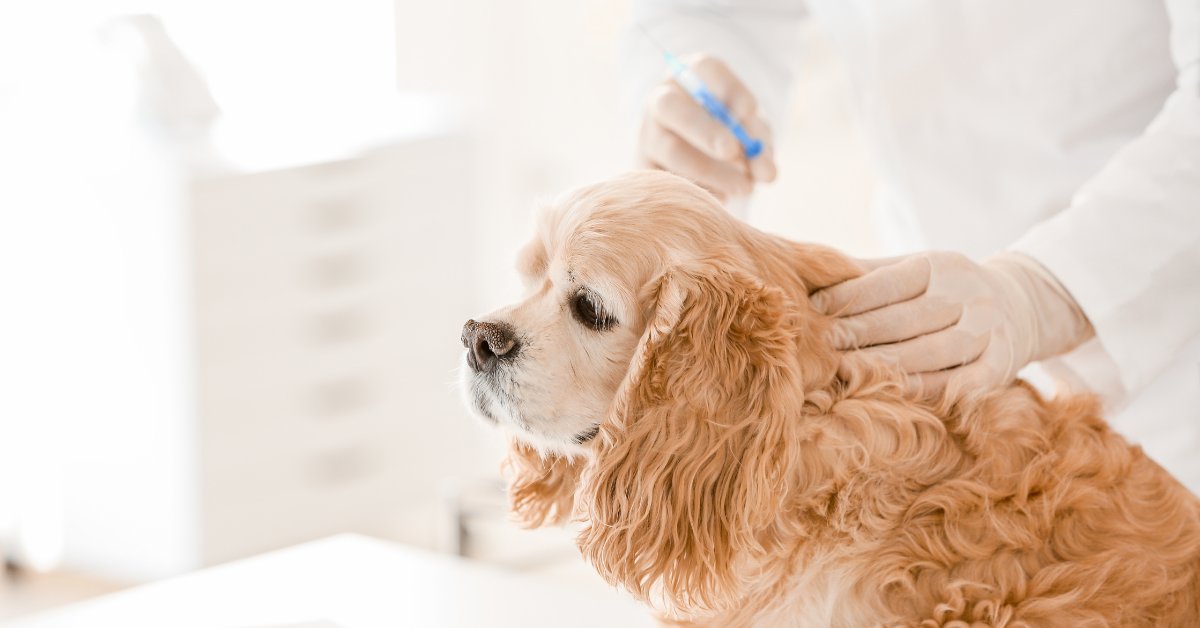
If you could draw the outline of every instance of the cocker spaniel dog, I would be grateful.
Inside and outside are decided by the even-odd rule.
[[[526,298],[464,326],[466,397],[478,414],[512,431],[508,469],[512,509],[529,526],[581,520],[578,546],[599,573],[652,606],[665,623],[702,626],[1200,626],[1200,501],[1105,423],[1092,397],[1043,398],[1021,381],[1000,390],[922,398],[904,388],[902,375],[882,365],[838,374],[838,357],[827,337],[830,320],[810,305],[809,292],[860,274],[854,261],[827,248],[793,242],[761,232],[729,216],[708,193],[673,175],[642,171],[578,190],[543,214],[536,237],[518,255]]]

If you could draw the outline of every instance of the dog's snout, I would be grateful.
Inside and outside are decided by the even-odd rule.
[[[511,327],[506,324],[468,320],[462,330],[461,341],[468,350],[467,356],[468,366],[477,371],[491,371],[500,359],[514,357],[519,347]]]

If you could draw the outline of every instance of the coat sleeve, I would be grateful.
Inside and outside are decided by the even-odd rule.
[[[650,90],[668,75],[661,51],[647,38],[642,29],[649,32],[656,42],[684,60],[693,53],[704,53],[724,61],[754,94],[768,123],[777,129],[785,110],[788,93],[798,62],[800,24],[808,13],[800,0],[759,0],[751,2],[728,2],[709,0],[635,0],[631,9],[632,19],[622,41],[621,63],[625,85],[625,105],[631,119],[640,122]]]
[[[1091,352],[1108,360],[1109,376],[1083,377],[1096,390],[1100,381],[1118,381],[1124,389],[1117,399],[1132,397],[1168,365],[1182,346],[1200,333],[1200,0],[1167,0],[1171,26],[1171,53],[1177,69],[1176,88],[1154,120],[1141,135],[1120,150],[1098,173],[1076,192],[1068,208],[1028,232],[1011,247],[1036,259],[1046,267],[1071,294],[1092,323],[1103,352]]]

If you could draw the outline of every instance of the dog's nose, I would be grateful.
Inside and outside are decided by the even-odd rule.
[[[491,371],[500,358],[515,356],[518,346],[511,327],[505,324],[468,320],[462,329],[461,340],[464,347],[468,349],[467,360],[469,366],[476,371]]]

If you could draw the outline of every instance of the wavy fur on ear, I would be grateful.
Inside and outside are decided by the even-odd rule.
[[[611,420],[601,428],[594,467],[590,468],[583,489],[588,525],[578,540],[582,551],[603,576],[643,599],[660,594],[669,607],[717,609],[736,600],[730,594],[738,590],[736,566],[743,557],[769,551],[759,533],[773,522],[783,505],[791,476],[792,449],[786,444],[798,442],[795,423],[786,412],[801,405],[803,390],[795,346],[800,333],[779,289],[765,287],[740,272],[720,268],[676,269],[664,273],[658,285],[657,306],[621,391]]]
[[[572,516],[582,461],[557,454],[542,454],[533,447],[513,439],[503,466],[509,483],[508,492],[511,507],[519,523],[528,528],[565,523]]]
[[[620,193],[615,202],[596,186],[560,236],[588,234],[574,254],[620,270],[646,325],[619,389],[585,458],[554,457],[515,441],[508,460],[513,505],[523,523],[536,526],[578,516],[586,525],[578,540],[582,552],[609,582],[623,586],[679,626],[862,626],[1030,628],[1044,626],[1196,626],[1200,611],[1200,500],[1107,426],[1094,399],[1082,395],[1045,399],[1020,382],[993,390],[955,391],[932,400],[906,390],[903,373],[885,365],[860,365],[837,374],[838,355],[827,338],[829,319],[811,308],[810,291],[858,275],[858,265],[834,251],[772,237],[728,218],[708,195],[668,174],[640,173],[606,184]]]

